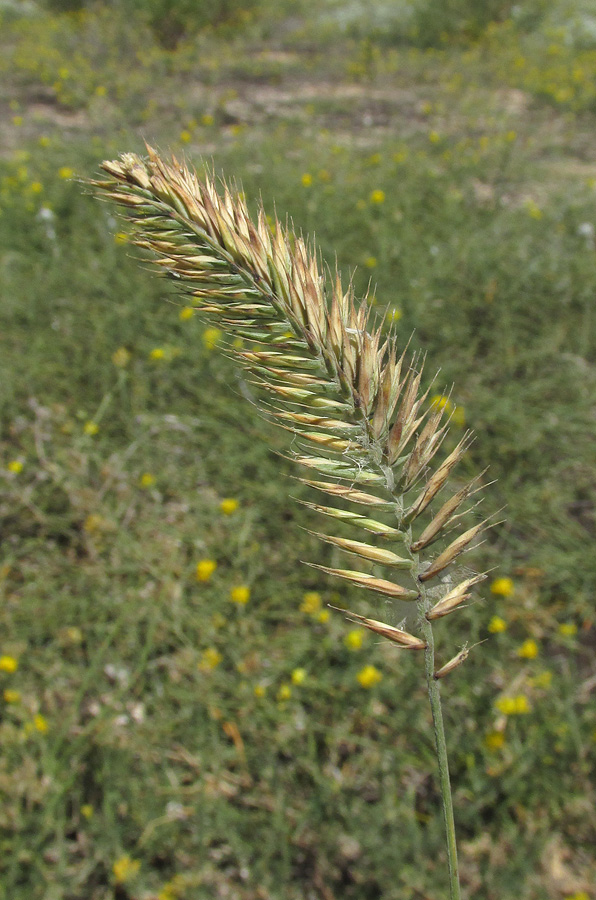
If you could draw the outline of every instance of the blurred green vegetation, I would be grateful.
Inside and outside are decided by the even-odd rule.
[[[440,369],[433,391],[453,389],[454,441],[466,425],[478,433],[467,463],[470,473],[490,465],[487,511],[503,508],[505,521],[469,561],[475,567],[496,567],[477,604],[438,624],[439,651],[445,659],[466,642],[485,641],[444,686],[465,895],[480,900],[594,900],[596,716],[594,709],[594,562],[595,216],[596,165],[592,157],[596,54],[582,7],[497,4],[475,28],[457,26],[469,15],[467,4],[439,5],[453,15],[434,36],[405,17],[396,31],[383,4],[367,4],[368,27],[357,4],[260,4],[206,28],[191,22],[172,50],[143,15],[114,4],[50,13],[30,3],[3,7],[0,64],[5,125],[0,140],[1,495],[0,788],[0,881],[10,900],[105,900],[239,897],[243,900],[292,900],[306,897],[405,900],[444,894],[444,854],[431,732],[419,659],[378,644],[325,608],[340,601],[374,614],[398,615],[326,581],[300,560],[335,564],[335,555],[306,534],[312,517],[288,496],[307,497],[284,458],[285,438],[261,420],[218,335],[205,329],[169,288],[140,267],[114,210],[91,197],[75,178],[94,175],[101,159],[141,148],[145,138],[241,181],[245,192],[315,236],[325,258],[353,276],[360,294],[372,278],[379,313],[388,308],[406,342],[427,352],[427,381]],[[357,678],[370,665],[382,678],[366,689]]]

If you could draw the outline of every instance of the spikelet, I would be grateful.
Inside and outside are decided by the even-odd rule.
[[[345,506],[304,505],[333,520],[338,527],[368,531],[369,540],[315,532],[322,540],[360,559],[367,571],[315,566],[325,573],[398,600],[418,600],[428,623],[460,607],[482,576],[467,579],[434,602],[426,601],[425,584],[450,566],[487,526],[485,521],[467,528],[436,555],[423,559],[420,554],[458,526],[468,510],[467,501],[479,488],[480,476],[444,499],[436,512],[430,510],[472,441],[468,432],[439,465],[433,464],[447,434],[446,409],[430,405],[422,388],[422,367],[417,357],[408,362],[393,333],[385,334],[383,322],[374,322],[367,300],[357,303],[351,285],[345,290],[337,273],[330,279],[323,274],[314,248],[276,221],[270,227],[262,207],[253,222],[242,195],[223,184],[218,192],[213,177],[201,179],[176,157],[166,162],[149,146],[147,159],[131,153],[101,164],[109,179],[91,183],[99,195],[123,207],[132,227],[132,243],[150,252],[161,273],[173,279],[202,317],[230,335],[243,337],[243,349],[229,350],[257,388],[265,415],[294,435],[289,459],[310,472],[300,481]],[[349,614],[365,626],[394,641],[397,630],[376,621]],[[398,582],[381,577],[384,567],[401,575]],[[363,513],[362,507],[374,512],[373,518]]]

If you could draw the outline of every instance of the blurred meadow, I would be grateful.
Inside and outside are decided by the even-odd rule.
[[[596,900],[595,514],[596,348],[596,17],[588,0],[361,2],[357,0],[212,0],[204,3],[128,0],[86,4],[72,0],[1,0],[0,5],[0,280],[1,353],[0,520],[0,897],[16,900],[431,900],[445,896],[445,858],[430,719],[420,659],[382,644],[327,609],[328,602],[378,616],[381,606],[300,564],[305,559],[333,565],[341,558],[308,534],[313,515],[289,498],[313,499],[285,458],[285,434],[262,421],[217,329],[207,328],[128,246],[125,224],[76,180],[96,174],[100,161],[149,142],[238,180],[253,207],[256,198],[316,238],[325,259],[341,268],[397,324],[405,344],[425,351],[428,383],[439,368],[435,401],[453,406],[453,444],[468,426],[478,435],[465,464],[471,473],[490,466],[486,508],[506,520],[469,559],[476,568],[494,568],[474,604],[436,629],[442,652],[483,640],[443,689],[465,897],[481,900]]]

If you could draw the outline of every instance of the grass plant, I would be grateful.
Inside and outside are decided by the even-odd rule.
[[[441,665],[436,660],[433,622],[453,612],[470,598],[472,587],[486,576],[471,575],[458,581],[444,574],[488,526],[484,520],[461,531],[469,500],[480,490],[477,476],[444,499],[443,491],[471,441],[467,432],[439,465],[430,466],[447,435],[449,398],[443,395],[428,404],[429,389],[421,391],[421,362],[416,357],[408,362],[392,333],[386,335],[383,321],[376,324],[366,297],[356,304],[352,288],[344,289],[338,276],[327,285],[314,250],[275,220],[270,224],[262,207],[254,225],[242,196],[225,186],[221,197],[210,180],[200,184],[195,173],[175,159],[165,163],[150,147],[147,161],[132,153],[101,165],[113,180],[92,183],[102,194],[125,209],[133,229],[132,244],[155,254],[159,266],[178,283],[195,308],[240,343],[230,351],[250,375],[250,383],[270,396],[263,409],[293,435],[291,459],[324,480],[302,479],[305,484],[350,507],[307,503],[310,508],[366,535],[367,541],[316,532],[316,537],[369,564],[365,570],[314,565],[324,572],[397,601],[416,603],[418,633],[349,611],[346,617],[406,650],[424,650],[427,687],[432,713],[446,832],[451,899],[460,900],[454,817],[438,681],[467,660],[467,647]],[[449,534],[449,541],[439,553],[427,550]],[[389,514],[392,523],[371,516]],[[443,584],[432,587],[439,575]]]

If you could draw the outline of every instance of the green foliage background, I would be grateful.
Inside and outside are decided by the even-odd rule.
[[[413,14],[382,4],[270,5],[263,1],[190,23],[170,42],[144,14],[104,3],[68,13],[23,3],[3,7],[0,102],[6,118],[0,145],[1,487],[1,631],[0,658],[0,849],[0,882],[9,898],[247,898],[415,898],[441,896],[445,891],[444,853],[430,729],[419,659],[364,639],[345,640],[350,630],[340,617],[320,617],[328,602],[398,619],[398,614],[325,581],[300,561],[340,562],[306,533],[313,520],[288,494],[311,499],[282,457],[285,438],[261,421],[220,340],[182,313],[175,292],[139,267],[113,211],[90,197],[74,178],[94,175],[99,161],[150,140],[241,180],[245,192],[315,236],[326,259],[351,271],[361,294],[372,277],[378,310],[391,309],[404,340],[426,351],[428,381],[438,368],[437,393],[454,386],[452,401],[478,435],[467,464],[471,473],[490,465],[489,509],[505,508],[505,522],[469,560],[507,581],[503,597],[486,586],[477,604],[439,624],[440,651],[446,659],[465,641],[484,640],[444,689],[465,895],[476,898],[593,898],[596,719],[593,703],[595,284],[593,134],[596,58],[581,4],[490,6],[492,19],[470,26],[466,4],[438,4],[419,5]],[[383,677],[368,690],[357,681],[367,664]],[[229,591],[240,584],[251,588],[247,605],[232,603]],[[507,700],[525,697],[530,712],[506,715]],[[196,580],[201,559],[218,563],[209,581]],[[239,501],[231,515],[220,508],[225,497]]]

